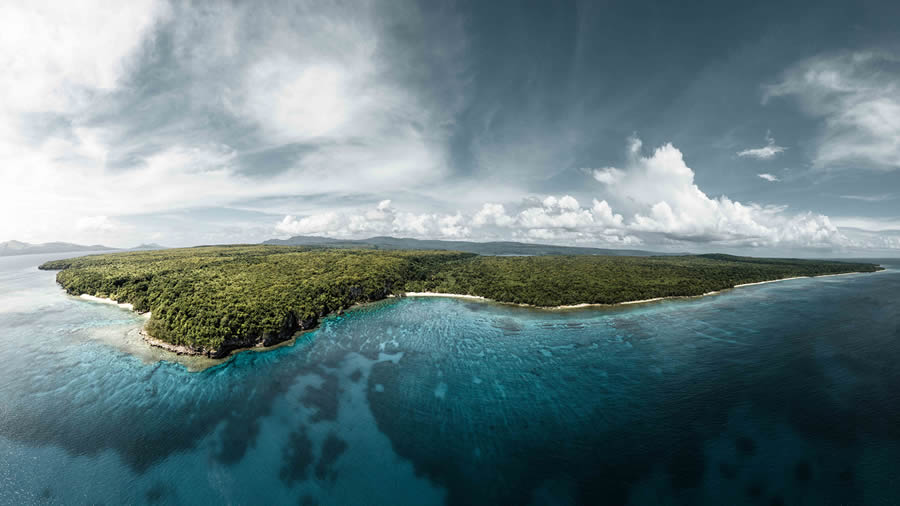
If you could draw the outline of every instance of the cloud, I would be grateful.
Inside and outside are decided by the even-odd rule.
[[[465,219],[461,213],[458,212],[454,215],[446,215],[438,218],[438,228],[440,237],[453,238],[465,238],[470,236],[472,230],[465,223]]]
[[[877,170],[895,170],[900,168],[900,103],[900,58],[888,52],[867,51],[825,54],[798,63],[786,71],[780,81],[765,88],[763,103],[782,97],[795,98],[807,114],[822,120],[823,131],[817,141],[814,165],[821,168],[861,168]]]
[[[845,199],[851,200],[855,200],[867,202],[881,202],[897,198],[897,194],[881,194],[877,195],[841,195],[840,198]]]
[[[670,144],[665,144],[646,157],[633,147],[641,144],[632,140],[629,160],[625,169],[616,169],[620,175],[611,182],[605,175],[609,173],[607,169],[594,175],[619,202],[632,208],[634,212],[624,227],[631,233],[646,233],[660,235],[670,240],[746,246],[775,246],[830,247],[843,245],[847,241],[826,216],[809,213],[789,214],[784,208],[741,203],[724,196],[710,198],[694,183],[694,171],[685,164],[681,151]]]
[[[479,211],[475,213],[472,223],[474,226],[479,227],[491,224],[496,226],[505,227],[511,225],[515,220],[507,214],[505,208],[502,204],[494,203],[485,203]]]
[[[556,241],[601,245],[679,245],[745,247],[839,249],[869,244],[852,240],[842,233],[829,217],[811,212],[790,213],[785,206],[764,206],[734,201],[725,196],[711,198],[696,185],[693,170],[687,166],[680,150],[669,144],[656,148],[650,156],[642,156],[640,140],[631,139],[628,162],[623,168],[606,168],[593,172],[611,199],[628,212],[617,212],[607,199],[593,198],[589,206],[584,206],[572,195],[546,195],[529,197],[518,203],[486,202],[471,211],[451,214],[415,213],[396,209],[390,200],[383,200],[372,208],[315,214],[302,217],[287,216],[275,227],[279,232],[288,234],[319,233],[335,237],[357,237],[388,234],[427,238],[513,239],[531,241]],[[765,173],[763,179],[778,181],[774,176]]]
[[[396,235],[408,237],[425,238],[437,237],[446,238],[464,238],[469,236],[470,230],[462,214],[415,213],[396,210],[391,204],[391,200],[381,200],[375,208],[324,212],[298,217],[291,215],[285,216],[275,227],[276,234],[285,235],[322,235],[330,237],[359,238],[381,235]]]
[[[127,72],[138,49],[157,24],[169,17],[170,11],[167,1],[139,0],[113,3],[97,0],[79,2],[11,1],[0,4],[0,63],[4,70],[0,75],[0,110],[21,112],[72,112],[85,107],[95,93],[113,90]]]
[[[741,157],[749,157],[764,160],[768,160],[773,158],[787,149],[787,148],[777,145],[773,137],[767,132],[766,137],[767,145],[763,147],[748,149],[737,152],[737,155]]]
[[[328,212],[298,218],[290,215],[284,217],[282,221],[276,225],[275,230],[286,234],[295,235],[309,235],[318,234],[331,235],[342,226],[342,219],[340,215],[334,212]]]
[[[900,232],[900,216],[890,217],[876,217],[854,216],[835,217],[834,222],[842,228],[853,228],[872,232],[893,231]]]
[[[614,213],[606,201],[593,200],[590,208],[582,207],[578,200],[568,194],[558,197],[550,195],[540,199],[527,199],[517,212],[510,216],[502,204],[494,203],[485,203],[472,219],[472,227],[487,234],[511,236],[515,238],[534,240],[562,240],[608,244],[641,244],[640,239],[627,233],[624,229],[622,216]]]
[[[766,180],[770,182],[777,182],[781,180],[776,176],[768,173],[761,173],[756,175],[758,176],[758,177]]]
[[[786,206],[765,206],[734,201],[725,196],[711,198],[694,183],[694,170],[687,166],[680,150],[669,143],[659,147],[649,156],[642,156],[639,141],[632,140],[628,161],[613,180],[603,177],[611,171],[604,168],[596,173],[610,198],[628,212],[617,212],[607,199],[594,198],[589,206],[584,206],[572,195],[531,196],[517,203],[486,202],[468,212],[458,211],[452,214],[407,212],[395,208],[390,200],[383,200],[369,208],[314,214],[302,217],[286,216],[275,228],[283,234],[320,234],[335,237],[363,237],[386,234],[425,238],[464,238],[476,240],[502,240],[547,241],[610,246],[647,245],[651,247],[682,248],[736,247],[806,249],[845,251],[852,248],[893,248],[897,240],[893,238],[881,240],[874,234],[861,231],[848,236],[827,216],[810,212],[791,213]],[[871,229],[871,224],[844,220],[841,225]]]
[[[76,227],[79,231],[112,232],[119,228],[119,225],[115,223],[106,216],[90,216],[79,219],[76,223]]]
[[[621,180],[624,176],[624,172],[618,169],[610,167],[606,167],[608,168],[594,169],[592,173],[594,178],[598,181],[604,184],[615,184]]]
[[[855,248],[861,250],[865,250],[867,255],[876,255],[880,252],[890,256],[895,256],[900,248],[900,226],[896,226],[892,229],[884,229],[875,231],[847,226],[842,226],[842,230],[851,240]]]
[[[371,5],[319,4],[314,8],[276,0],[262,9],[248,3],[206,5],[148,0],[109,5],[105,2],[51,5],[40,2],[3,2],[0,14],[0,130],[0,216],[28,216],[28,220],[0,220],[0,238],[30,236],[50,240],[77,235],[76,221],[85,217],[163,213],[178,209],[227,206],[254,200],[261,210],[268,198],[318,195],[355,196],[433,187],[448,174],[447,139],[455,107],[435,100],[436,89],[451,97],[458,91],[456,55],[450,47],[428,58],[405,46],[402,56],[386,52],[409,30],[419,29],[419,20],[395,3],[378,10]],[[428,87],[401,79],[405,72],[440,67],[442,83]]]
[[[277,233],[291,235],[320,234],[335,237],[349,237],[358,238],[376,235],[398,235],[421,238],[472,239],[498,239],[543,240],[560,239],[582,242],[627,245],[641,243],[639,239],[623,231],[623,217],[615,213],[605,201],[594,200],[590,208],[582,207],[576,199],[570,195],[552,196],[537,200],[530,200],[511,216],[502,204],[486,203],[473,213],[456,212],[452,214],[403,212],[393,207],[390,200],[383,200],[374,208],[314,214],[302,217],[286,216],[274,227]]]

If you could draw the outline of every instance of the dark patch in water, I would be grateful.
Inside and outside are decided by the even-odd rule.
[[[724,478],[729,479],[733,479],[737,476],[737,472],[736,467],[730,464],[723,462],[719,462],[719,469],[720,473]]]
[[[337,419],[339,402],[339,398],[341,391],[338,385],[338,377],[333,374],[325,374],[321,386],[317,387],[311,385],[306,387],[304,395],[300,399],[305,406],[316,409],[318,411],[309,419],[314,423],[326,420],[332,421]]]
[[[298,506],[318,506],[319,503],[310,495],[304,495],[300,497],[298,502]]]
[[[811,468],[809,462],[804,460],[796,463],[794,470],[794,476],[796,480],[802,482],[806,482],[810,480],[811,476]]]
[[[672,485],[675,489],[679,490],[698,487],[702,480],[705,470],[705,461],[702,448],[700,445],[700,439],[689,439],[676,452],[670,459],[667,467],[669,472]]]
[[[219,448],[215,455],[216,460],[227,465],[232,465],[240,461],[246,453],[251,442],[258,437],[260,429],[258,420],[252,419],[242,423],[230,420],[225,423]]]
[[[763,484],[758,481],[754,481],[749,484],[746,490],[747,496],[754,499],[761,497],[764,490]]]
[[[747,457],[752,456],[756,453],[756,442],[752,439],[748,437],[744,436],[739,436],[735,441],[736,448],[739,455],[743,457]]]
[[[331,433],[323,444],[320,458],[315,470],[316,477],[321,480],[328,479],[334,480],[336,476],[336,472],[332,470],[333,465],[342,454],[347,450],[348,446],[346,442],[333,433]]]
[[[357,384],[362,377],[362,374],[363,376],[362,370],[358,369],[357,368],[349,377],[349,379],[353,382]]]
[[[279,475],[280,480],[286,484],[291,485],[297,482],[306,480],[308,473],[308,468],[314,460],[311,440],[310,440],[304,427],[292,432],[282,452],[282,463]]]
[[[153,504],[157,504],[163,502],[163,500],[174,492],[171,488],[161,481],[156,481],[145,493],[145,497],[148,503]],[[175,501],[166,500],[166,502],[172,503]]]
[[[489,305],[484,303],[462,302],[462,304],[468,311],[475,312],[483,312],[489,309]],[[457,299],[460,300],[465,300],[463,299]]]
[[[774,495],[769,502],[769,506],[785,506],[785,502],[783,498],[779,495]]]
[[[506,317],[493,320],[491,324],[493,327],[503,331],[507,333],[516,333],[521,332],[525,327],[515,319]]]
[[[848,468],[840,472],[838,476],[841,481],[846,482],[852,482],[854,479],[854,474],[852,470]]]

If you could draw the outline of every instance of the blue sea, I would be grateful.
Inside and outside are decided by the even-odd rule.
[[[0,504],[232,504],[265,505],[697,504],[736,505],[900,504],[900,262],[883,260],[887,272],[792,280],[730,290],[718,295],[617,308],[549,311],[446,298],[404,298],[372,304],[324,320],[318,329],[277,350],[244,352],[219,365],[185,361],[144,345],[136,332],[144,320],[127,310],[66,296],[54,282],[54,273],[38,271],[36,265],[55,256],[0,257]]]

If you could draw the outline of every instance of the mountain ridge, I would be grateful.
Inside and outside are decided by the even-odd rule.
[[[9,241],[0,242],[0,256],[9,256],[48,253],[82,252],[87,251],[115,251],[118,249],[108,247],[101,245],[82,245],[64,242],[51,242],[35,244],[14,240]]]
[[[408,249],[413,250],[437,250],[458,251],[489,255],[596,255],[619,256],[663,256],[682,255],[687,253],[674,253],[629,249],[616,249],[515,242],[516,241],[491,241],[487,242],[434,240],[407,238],[398,238],[390,236],[376,236],[365,239],[340,239],[317,236],[294,236],[287,239],[268,239],[261,244],[301,246],[319,246],[339,248],[364,248],[394,250]]]
[[[141,244],[133,248],[113,248],[98,244],[92,245],[83,245],[72,243],[58,241],[54,241],[45,243],[28,243],[23,241],[13,240],[0,242],[0,257],[35,254],[90,252],[140,251],[167,249],[167,247],[152,243]]]

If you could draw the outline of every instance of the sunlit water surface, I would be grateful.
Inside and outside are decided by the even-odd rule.
[[[242,353],[222,364],[195,373],[142,344],[136,331],[143,319],[126,310],[67,297],[54,283],[54,274],[35,270],[48,256],[0,258],[0,504],[625,504],[900,504],[900,269],[886,260],[887,272],[789,281],[736,289],[716,296],[615,309],[554,312],[451,299],[400,299],[369,305],[328,320],[290,346],[262,353]]]

